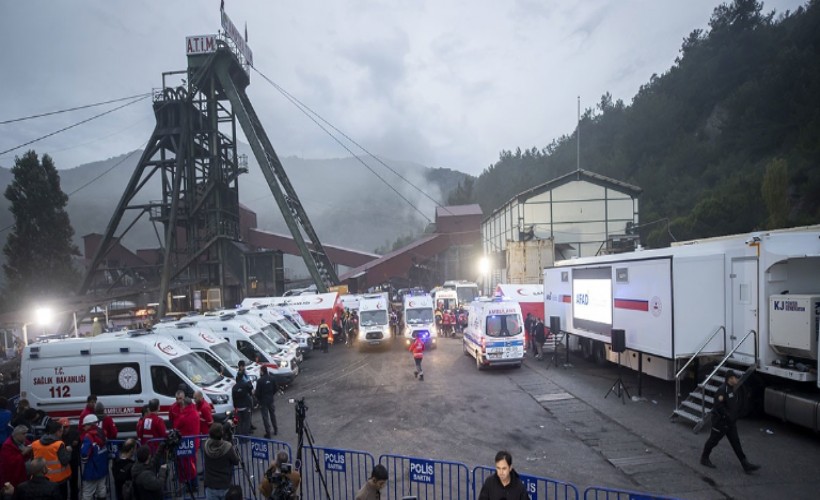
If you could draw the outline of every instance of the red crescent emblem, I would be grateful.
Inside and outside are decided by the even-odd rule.
[[[200,337],[205,341],[209,343],[215,343],[216,341],[211,337],[204,332],[200,331],[199,334]]]
[[[166,345],[160,342],[156,342],[155,345],[159,350],[169,356],[176,356],[177,354],[172,345]]]
[[[240,327],[244,332],[248,333],[252,333],[252,331],[249,327],[245,325],[241,325]]]

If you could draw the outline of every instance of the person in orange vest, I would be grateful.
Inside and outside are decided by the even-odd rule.
[[[414,372],[414,375],[418,380],[423,381],[424,380],[423,375],[422,364],[424,348],[424,342],[419,335],[414,334],[415,338],[413,342],[409,347],[409,351],[412,352],[416,368]]]
[[[56,420],[51,420],[47,425],[46,434],[32,444],[33,457],[44,459],[48,471],[45,476],[52,482],[58,485],[59,492],[63,499],[68,497],[68,480],[72,473],[70,465],[72,447],[66,445],[62,440],[63,431],[64,429],[62,424]]]
[[[326,323],[324,318],[322,318],[319,326],[317,329],[317,333],[321,341],[322,351],[327,354],[328,351],[328,345],[330,332],[330,328]]]

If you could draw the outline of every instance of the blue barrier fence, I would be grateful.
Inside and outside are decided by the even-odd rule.
[[[531,500],[542,500],[546,499],[567,500],[578,500],[580,496],[579,490],[574,484],[549,478],[518,473],[524,484]],[[480,492],[486,478],[495,473],[495,468],[479,466],[473,469],[473,487],[476,498]]]
[[[376,462],[387,467],[389,480],[384,490],[386,500],[400,500],[405,496],[414,496],[421,500],[472,500],[477,498],[485,479],[495,472],[494,468],[478,466],[471,470],[463,463],[387,454],[381,455],[377,462],[370,453],[353,450],[304,446],[301,459],[302,500],[352,500],[369,477]],[[236,436],[235,442],[243,467],[234,468],[233,483],[241,487],[245,499],[261,498],[257,491],[266,471],[274,461],[278,452],[286,451],[292,464],[296,458],[286,442],[242,436]],[[181,467],[186,459],[193,464],[197,472],[203,472],[205,436],[184,438],[177,449],[178,459],[171,454],[168,461],[168,476],[164,498],[205,499],[204,484],[201,474],[190,490],[180,480]],[[582,497],[574,484],[549,478],[519,473],[531,500],[578,500]],[[584,490],[583,500],[677,500],[672,497],[612,488],[593,486]],[[107,443],[112,459],[116,457],[125,440],[111,440]],[[112,473],[108,479],[110,498],[114,498],[115,485]],[[148,444],[155,450],[162,440],[154,440]],[[321,479],[325,478],[327,491]]]
[[[662,496],[646,493],[592,486],[588,488],[584,491],[584,500],[678,500],[674,497]]]
[[[374,458],[370,453],[352,450],[317,447],[303,446],[301,459],[302,489],[303,499],[323,499],[330,498],[336,500],[354,499],[357,492],[369,477],[376,462]]]
[[[401,500],[403,496],[416,496],[419,500],[434,499],[443,499],[466,500],[474,498],[472,492],[469,468],[464,463],[452,462],[397,455],[381,455],[378,462],[387,468],[389,479],[386,488],[388,500]]]

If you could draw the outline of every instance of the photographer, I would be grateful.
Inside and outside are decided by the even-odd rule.
[[[297,493],[301,480],[300,474],[292,469],[292,465],[288,462],[288,454],[284,451],[280,451],[277,455],[275,460],[268,469],[259,487],[260,492],[264,498],[274,500],[288,500],[297,498]]]
[[[209,430],[209,437],[204,443],[204,476],[205,494],[207,500],[224,500],[231,482],[233,467],[240,464],[239,457],[231,442],[223,439],[224,432],[223,425],[218,423],[213,423]]]
[[[156,498],[162,498],[163,494],[163,485],[165,484],[167,476],[167,464],[164,464],[159,467],[159,473],[154,472],[159,459],[160,453],[152,458],[151,451],[148,446],[141,446],[136,453],[136,463],[132,466],[131,471],[135,500],[148,500]]]

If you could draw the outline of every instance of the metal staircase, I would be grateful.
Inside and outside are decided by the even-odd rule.
[[[723,332],[724,336],[724,347],[726,331],[724,327],[720,327],[703,343],[701,347],[676,374],[676,408],[669,418],[675,419],[679,417],[694,423],[693,431],[697,433],[709,423],[711,411],[714,405],[714,394],[725,381],[725,373],[729,370],[733,370],[742,374],[736,387],[740,387],[756,369],[758,357],[757,340],[757,334],[756,330],[750,330],[736,346],[725,354],[716,366],[683,401],[679,401],[680,391],[680,380],[688,368],[718,333]],[[754,364],[742,363],[733,357],[735,353],[751,335],[755,341],[755,360]]]

